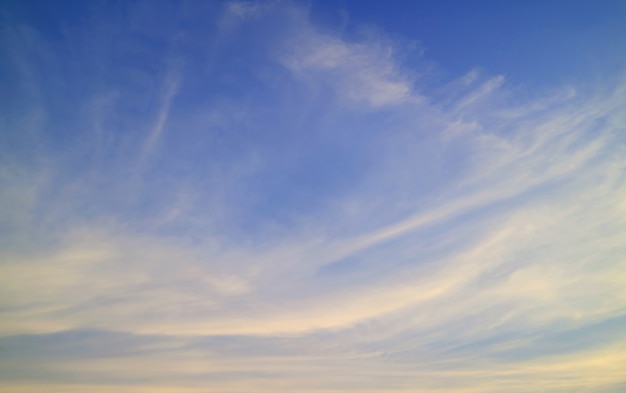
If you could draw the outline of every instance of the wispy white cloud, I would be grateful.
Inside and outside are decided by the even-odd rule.
[[[139,159],[140,165],[145,165],[145,161],[154,151],[160,139],[169,116],[171,102],[174,97],[180,83],[179,78],[176,71],[171,71],[164,82],[163,91],[160,99],[158,115],[154,125],[150,131],[143,146]]]
[[[306,81],[311,87],[318,86],[329,88],[339,97],[349,102],[364,103],[373,108],[402,104],[408,102],[416,103],[422,99],[413,89],[411,78],[398,70],[394,57],[394,45],[384,39],[374,42],[362,43],[358,42],[350,43],[337,37],[315,31],[313,27],[305,24],[305,28],[299,28],[290,43],[289,54],[283,57],[284,64],[298,77]]]

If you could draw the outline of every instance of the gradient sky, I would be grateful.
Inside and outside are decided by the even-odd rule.
[[[4,1],[0,7],[0,392],[215,393],[345,392],[396,393],[621,393],[626,391],[626,21],[625,1],[150,1]]]

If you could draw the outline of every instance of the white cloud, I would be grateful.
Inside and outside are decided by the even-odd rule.
[[[392,44],[382,41],[373,43],[349,43],[338,38],[315,31],[310,25],[300,30],[291,42],[290,54],[284,57],[284,65],[312,86],[321,82],[332,89],[336,95],[349,102],[364,103],[373,108],[377,108],[411,102],[416,103],[422,99],[414,92],[411,79],[398,70],[394,58],[394,48]]]

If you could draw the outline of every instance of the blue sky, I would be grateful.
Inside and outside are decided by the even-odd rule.
[[[622,392],[626,386],[626,150],[626,48],[625,3],[617,1],[338,2],[177,2],[5,2],[0,13],[0,354],[0,392],[464,392]]]

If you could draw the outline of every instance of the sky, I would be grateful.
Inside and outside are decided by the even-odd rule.
[[[620,1],[277,1],[4,1],[0,6],[0,392],[223,393],[403,393],[620,393],[626,390],[626,26],[626,2]]]

